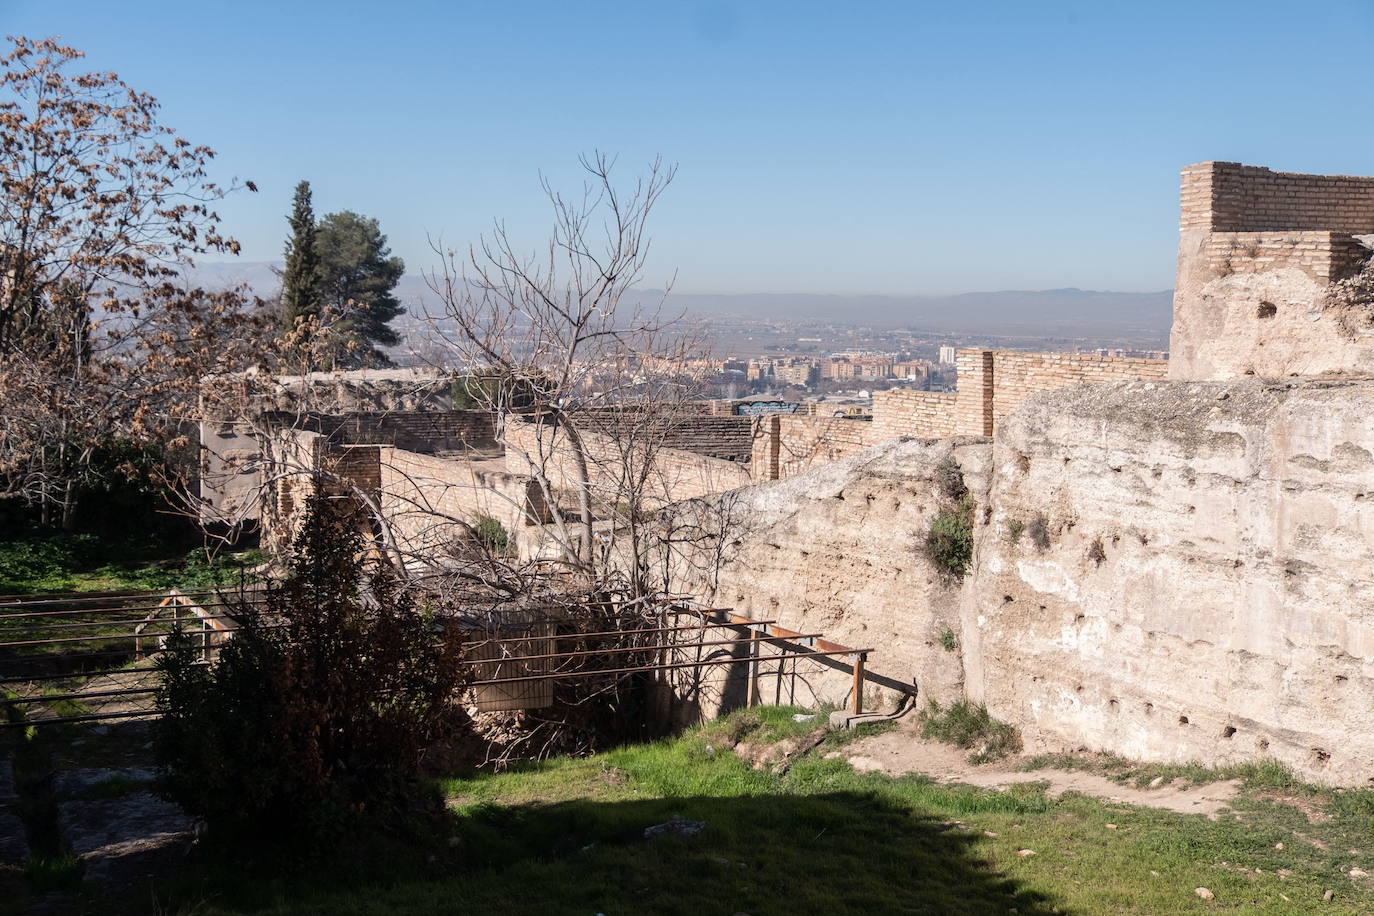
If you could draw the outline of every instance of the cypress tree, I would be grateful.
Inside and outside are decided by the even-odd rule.
[[[316,241],[317,228],[313,212],[312,195],[309,181],[302,180],[296,187],[291,215],[287,218],[292,231],[285,247],[285,264],[282,272],[281,315],[283,330],[292,331],[300,317],[319,317],[321,300],[319,268],[320,262]]]

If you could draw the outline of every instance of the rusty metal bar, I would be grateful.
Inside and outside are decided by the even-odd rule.
[[[464,660],[464,664],[474,665],[580,657],[643,651],[647,652],[666,650],[699,648],[713,646],[733,645],[738,646],[746,642],[739,639],[641,646],[615,647],[538,655],[501,657],[490,659]],[[772,641],[785,639],[781,637],[770,637],[756,636],[746,641],[752,643],[756,640]],[[558,639],[563,637],[540,637],[536,636],[514,640],[521,641],[536,639]]]
[[[154,710],[139,711],[116,713],[96,713],[83,715],[60,717],[49,717],[16,721],[6,721],[0,722],[0,729],[41,725],[47,725],[101,721],[132,718],[152,718],[158,715]]]
[[[201,590],[193,589],[189,591],[175,590],[168,592],[134,592],[111,595],[96,593],[74,593],[69,597],[42,595],[31,596],[31,600],[12,600],[0,599],[0,613],[9,608],[39,607],[58,604],[63,605],[85,604],[96,602],[158,601],[172,598],[183,597],[194,599],[196,594],[215,596],[237,593],[231,585],[220,588],[211,587]],[[252,589],[253,592],[261,592],[261,589]]]
[[[150,624],[172,622],[149,616],[102,621],[86,621],[74,623],[47,624],[43,623],[26,625],[14,629],[26,632],[34,630],[62,630],[89,629],[126,624]],[[218,615],[199,615],[193,614],[189,616],[199,621],[220,620],[237,620],[239,615],[222,614]],[[189,610],[193,607],[203,607],[203,605],[175,605],[181,609]],[[170,604],[157,608],[171,611],[174,606]]]
[[[122,688],[99,691],[79,692],[30,697],[0,698],[0,706],[38,704],[50,701],[136,695],[141,694],[151,694],[156,692],[158,688]]]
[[[0,621],[42,617],[67,617],[113,613],[127,613],[157,610],[174,606],[168,602],[152,605],[130,606],[110,606],[73,610],[27,612],[19,613],[11,613],[0,611]],[[264,598],[251,600],[224,602],[217,601],[193,602],[189,604],[177,603],[181,607],[194,606],[203,608],[216,607],[262,606],[267,603]]]
[[[56,681],[87,679],[99,677],[111,677],[135,674],[146,674],[158,672],[157,666],[122,668],[84,671],[74,673],[26,676],[14,676],[0,677],[0,684],[37,683]],[[199,651],[199,647],[190,647],[195,651]],[[188,663],[192,665],[199,665],[204,663]]]
[[[564,672],[508,678],[488,679],[470,682],[465,687],[487,686],[496,684],[548,680],[557,680],[579,677],[585,678],[610,674],[643,673],[649,671],[711,666],[723,664],[747,664],[747,659],[729,658],[723,659],[677,663],[662,664],[616,669],[605,669],[589,671]],[[856,653],[852,648],[840,651],[825,651],[798,653],[791,655],[780,655],[776,658],[812,658],[837,655],[847,655]]]

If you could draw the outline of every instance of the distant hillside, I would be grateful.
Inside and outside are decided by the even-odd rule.
[[[805,293],[737,294],[671,293],[667,308],[692,316],[749,318],[754,320],[815,321],[882,327],[911,327],[949,333],[1057,336],[1113,335],[1167,336],[1172,314],[1172,291],[1127,293],[1068,288],[1038,291],[994,291],[935,296],[826,295]],[[203,264],[194,272],[198,282],[216,286],[246,283],[262,295],[274,295],[279,285],[271,264],[261,262],[231,263]],[[397,295],[413,314],[420,314],[422,302],[433,299],[421,276],[405,275]],[[657,302],[662,291],[644,290],[637,293],[647,302]]]

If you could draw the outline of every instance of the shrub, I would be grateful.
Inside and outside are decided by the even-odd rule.
[[[486,515],[479,515],[472,529],[475,540],[484,548],[492,553],[503,554],[509,550],[510,540],[507,530],[499,520]]]
[[[923,737],[952,744],[963,749],[973,749],[969,762],[982,763],[1003,758],[1019,751],[1022,745],[1019,733],[1012,725],[993,719],[983,705],[974,705],[962,700],[955,702],[945,709],[936,700],[930,700],[920,715]]]
[[[950,577],[961,578],[967,570],[971,562],[973,546],[972,501],[966,496],[958,506],[943,510],[933,518],[926,540],[925,547],[927,558],[943,573]]]
[[[961,502],[968,493],[963,477],[961,469],[953,455],[946,455],[936,467],[934,475],[935,481],[943,497],[950,502]]]
[[[945,651],[954,651],[958,648],[958,643],[956,635],[953,629],[948,624],[942,627],[938,637],[938,642]]]
[[[1101,538],[1097,536],[1090,545],[1087,552],[1087,559],[1092,562],[1095,566],[1099,566],[1106,560],[1106,556],[1104,544]]]
[[[1006,536],[1009,543],[1014,544],[1018,543],[1025,529],[1026,525],[1023,520],[1014,518],[1007,521]]]
[[[1027,525],[1026,532],[1033,545],[1039,550],[1046,550],[1050,545],[1050,537],[1048,521],[1044,514],[1040,514]]]
[[[294,544],[287,580],[268,589],[265,609],[237,607],[240,627],[210,667],[193,665],[188,638],[174,635],[161,663],[156,751],[164,773],[159,786],[165,796],[204,821],[212,838],[311,848],[375,827],[417,827],[441,807],[420,788],[422,754],[455,723],[454,697],[462,682],[461,645],[455,635],[396,591],[385,570],[363,577],[356,558],[362,543],[351,506],[316,493],[309,498],[305,523]]]

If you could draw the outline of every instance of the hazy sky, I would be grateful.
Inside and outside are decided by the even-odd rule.
[[[220,207],[247,260],[278,259],[293,185],[303,176],[313,181],[317,212],[349,208],[377,217],[412,270],[431,264],[427,232],[466,246],[498,216],[530,242],[543,237],[549,220],[537,184],[541,170],[562,187],[574,181],[577,154],[599,148],[620,155],[620,175],[628,180],[657,154],[680,165],[679,175],[654,217],[651,285],[677,269],[679,289],[696,292],[911,293],[1068,286],[1139,291],[1172,286],[1179,167],[1205,159],[1237,160],[1291,171],[1374,174],[1374,118],[1369,117],[1374,0],[1291,2],[824,2],[460,2],[188,2],[0,0],[0,32],[57,35],[164,103],[164,119],[189,139],[218,149],[220,177],[251,177],[261,190]]]

